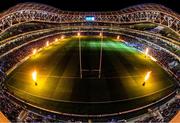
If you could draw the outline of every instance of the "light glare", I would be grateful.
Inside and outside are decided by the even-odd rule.
[[[148,71],[144,79],[144,81],[147,81],[149,78],[152,71]]]
[[[154,58],[155,57],[150,56],[151,59],[156,62],[158,60]]]
[[[148,56],[149,49],[147,48],[146,47],[145,55]]]
[[[117,37],[117,40],[121,39],[120,38],[119,34]]]
[[[77,36],[80,36],[81,35],[79,31],[77,34]]]
[[[37,51],[35,48],[33,51],[33,55],[35,55]]]
[[[46,46],[49,46],[49,41],[47,41],[46,44]]]
[[[37,80],[37,71],[35,69],[32,73],[32,80],[36,82]]]
[[[61,39],[64,39],[64,35],[63,36],[62,34]]]
[[[103,35],[101,31],[99,35],[100,35],[101,38]]]

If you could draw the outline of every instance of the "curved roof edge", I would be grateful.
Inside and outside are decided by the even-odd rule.
[[[166,7],[163,5],[155,3],[151,3],[139,4],[127,7],[119,10],[107,11],[91,11],[93,12],[87,11],[89,12],[83,11],[85,12],[79,11],[70,11],[62,10],[58,8],[48,5],[41,3],[30,2],[26,2],[24,3],[20,3],[12,7],[11,7],[3,12],[1,14],[0,12],[0,16],[4,15],[13,11],[21,10],[27,8],[27,9],[30,8],[34,8],[41,10],[49,10],[53,11],[52,10],[65,13],[101,13],[105,14],[121,12],[130,11],[138,11],[138,9],[141,10],[157,10],[164,11],[168,13],[173,13],[179,16],[180,15],[176,12],[167,7]]]

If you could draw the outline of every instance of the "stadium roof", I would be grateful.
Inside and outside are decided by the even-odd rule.
[[[27,2],[25,3],[20,3],[15,6],[14,6],[10,8],[6,11],[2,13],[0,13],[0,17],[1,17],[6,14],[10,13],[14,11],[17,11],[27,9],[31,9],[33,8],[37,10],[42,10],[54,12],[53,11],[56,13],[71,14],[71,13],[75,14],[84,13],[89,13],[87,12],[71,11],[64,11],[62,10],[49,5],[39,3]],[[149,3],[145,3],[147,4],[143,4],[135,5],[121,9],[120,9],[116,11],[111,11],[103,12],[105,11],[100,12],[96,12],[94,13],[109,14],[111,15],[112,13],[116,14],[118,14],[116,13],[121,14],[129,12],[150,10],[156,10],[168,13],[177,17],[178,18],[180,18],[179,14],[164,6],[159,4]]]

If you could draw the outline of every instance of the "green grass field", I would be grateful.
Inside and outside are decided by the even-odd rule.
[[[135,48],[128,47],[121,42],[108,38],[104,38],[102,46],[102,60],[101,79],[98,78],[98,71],[93,71],[99,67],[100,53],[100,39],[97,37],[81,37],[82,69],[87,71],[82,71],[82,79],[80,78],[79,61],[79,45],[77,37],[74,37],[62,40],[50,46],[45,48],[29,59],[13,71],[8,77],[6,82],[8,89],[18,97],[27,101],[37,106],[60,112],[80,114],[103,114],[124,111],[143,106],[158,100],[172,92],[174,88],[173,79],[157,64],[148,58],[145,58],[144,54],[140,53]],[[38,85],[36,87],[31,75],[35,69],[37,72],[37,81]],[[142,85],[145,76],[148,71],[152,71],[152,72],[144,87]]]

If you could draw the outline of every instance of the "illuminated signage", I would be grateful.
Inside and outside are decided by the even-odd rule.
[[[86,16],[85,19],[87,21],[94,21],[95,19],[95,17],[93,16]]]

